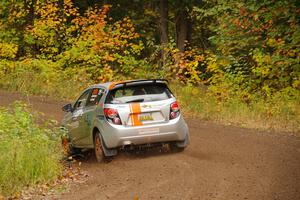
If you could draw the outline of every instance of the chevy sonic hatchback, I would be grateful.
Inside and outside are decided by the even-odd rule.
[[[178,103],[166,84],[166,80],[162,79],[153,79],[149,80],[138,80],[108,83],[94,85],[86,89],[74,103],[65,105],[62,110],[66,112],[61,124],[67,129],[68,134],[63,140],[63,144],[69,152],[82,149],[95,149],[95,153],[96,157],[99,162],[109,157],[117,155],[118,149],[122,148],[146,145],[156,145],[169,144],[170,148],[181,151],[189,144],[189,133],[188,128],[180,112]]]

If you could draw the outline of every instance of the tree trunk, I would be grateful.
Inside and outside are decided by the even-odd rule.
[[[34,25],[35,11],[34,7],[35,5],[35,0],[25,0],[24,3],[25,6],[27,6],[27,14],[26,25],[30,25],[32,26]]]
[[[159,26],[160,30],[160,41],[163,48],[168,45],[168,0],[160,0],[159,10],[160,18],[160,22]],[[166,64],[166,56],[164,50],[162,50],[161,53],[162,62],[163,66]]]
[[[180,52],[184,52],[186,42],[190,36],[190,32],[189,30],[191,26],[190,21],[188,18],[188,14],[186,10],[185,9],[181,9],[177,12],[176,23],[176,45]]]
[[[59,53],[63,52],[65,43],[66,42],[65,37],[65,35],[66,31],[65,26],[67,22],[66,21],[63,21],[63,25],[62,25],[56,30],[56,34],[59,39],[58,53]],[[58,0],[58,5],[60,18],[64,19],[65,20],[66,20],[65,8],[63,7],[65,7],[64,0]]]
[[[160,15],[160,36],[161,44],[167,44],[168,42],[168,0],[160,0],[160,7],[159,11]]]

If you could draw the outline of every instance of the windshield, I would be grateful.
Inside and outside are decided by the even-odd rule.
[[[116,104],[120,104],[136,102],[147,102],[163,100],[173,97],[171,93],[165,84],[161,84],[157,83],[155,84],[151,83],[151,84],[147,83],[149,84],[141,84],[123,87],[114,89],[110,91],[106,99],[105,103]]]

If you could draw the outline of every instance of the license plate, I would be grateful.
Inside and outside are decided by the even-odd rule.
[[[139,121],[153,121],[154,120],[152,115],[149,113],[145,114],[140,114],[139,117]]]

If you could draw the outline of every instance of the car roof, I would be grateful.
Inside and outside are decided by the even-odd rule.
[[[112,83],[113,82],[104,82],[106,83],[101,83],[90,86],[90,88],[100,87],[104,88],[108,88]]]

